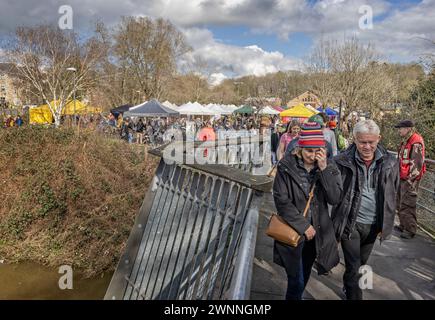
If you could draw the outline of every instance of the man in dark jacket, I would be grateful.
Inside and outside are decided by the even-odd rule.
[[[360,267],[366,264],[378,234],[381,240],[388,239],[393,229],[396,204],[396,195],[399,184],[399,171],[397,159],[387,152],[385,148],[378,144],[380,139],[380,129],[373,120],[365,120],[357,123],[353,130],[354,144],[333,159],[340,171],[343,184],[343,191],[341,201],[332,211],[332,217],[337,240],[341,242],[345,263],[345,272],[343,277],[344,287],[347,299],[362,300],[362,291],[359,284],[360,274]]]
[[[272,127],[271,136],[271,148],[272,162],[272,166],[273,164],[274,166],[277,161],[277,153],[279,144],[280,134],[278,127],[276,128]]]

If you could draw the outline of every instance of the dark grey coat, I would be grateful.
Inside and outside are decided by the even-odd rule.
[[[355,157],[357,150],[356,145],[353,144],[344,151],[335,157],[334,160],[341,173],[341,177],[344,191],[342,194],[341,201],[332,209],[332,218],[337,240],[342,238],[349,239],[355,226],[357,216],[361,201],[361,194],[363,177],[358,178],[358,172]],[[377,231],[381,233],[381,240],[388,239],[392,232],[396,207],[396,196],[399,185],[399,164],[397,160],[393,155],[389,154],[385,148],[378,144],[378,150],[382,152],[382,157],[377,160],[376,167],[374,173],[377,182],[376,203],[376,211]]]
[[[337,244],[334,236],[334,232],[332,222],[328,213],[327,203],[334,205],[338,203],[340,199],[342,188],[340,173],[334,164],[331,161],[323,171],[318,170],[314,179],[316,185],[313,199],[311,203],[310,210],[316,234],[314,238],[317,256],[317,262],[323,269],[319,268],[319,273],[328,271],[339,263],[339,258]],[[310,225],[309,221],[302,216],[308,199],[310,186],[307,185],[308,177],[301,175],[301,170],[298,170],[296,156],[291,154],[288,154],[279,162],[276,176],[274,181],[273,194],[276,208],[279,215],[302,236],[302,242],[305,238],[304,233]],[[274,242],[274,262],[284,267],[288,275],[295,275],[301,258],[302,251],[299,246],[295,248],[276,241]]]

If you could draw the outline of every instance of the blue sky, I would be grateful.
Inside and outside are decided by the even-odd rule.
[[[194,66],[196,61],[206,61],[209,67],[209,75],[218,82],[227,77],[251,75],[261,75],[271,72],[291,70],[303,70],[305,59],[320,39],[337,40],[356,35],[363,44],[371,44],[389,61],[405,63],[415,61],[423,54],[435,51],[432,44],[422,39],[435,39],[435,0],[302,0],[112,0],[67,0],[74,12],[74,30],[82,35],[91,34],[90,20],[101,19],[107,26],[115,26],[120,20],[121,16],[137,15],[155,18],[162,17],[169,20],[184,33],[193,51],[184,58],[183,65]],[[3,37],[19,25],[32,25],[44,22],[56,23],[59,18],[58,8],[65,4],[65,0],[28,0],[24,1],[2,0],[0,15],[0,35]],[[369,6],[373,13],[373,29],[363,29],[359,28],[359,20],[362,15],[359,11],[364,6]]]
[[[238,46],[245,46],[256,45],[267,51],[278,51],[286,55],[303,59],[309,51],[313,43],[312,38],[306,34],[299,32],[292,33],[289,37],[289,39],[281,39],[275,34],[259,34],[250,30],[247,26],[206,26],[213,34],[216,40],[226,44]]]

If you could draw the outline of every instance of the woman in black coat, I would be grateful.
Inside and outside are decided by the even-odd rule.
[[[333,162],[327,160],[325,146],[325,142],[322,131],[319,125],[315,123],[307,123],[302,125],[301,135],[299,139],[298,146],[292,153],[287,154],[278,164],[278,168],[273,187],[273,194],[276,208],[279,215],[302,236],[297,248],[275,241],[274,246],[274,262],[285,268],[288,280],[286,299],[291,300],[300,300],[310,276],[313,264],[317,257],[318,270],[320,274],[328,271],[339,263],[338,249],[334,234],[333,227],[328,211],[328,203],[334,205],[339,202],[342,191],[342,184],[339,171]],[[302,216],[306,206],[310,190],[315,184],[314,195],[306,217]]]

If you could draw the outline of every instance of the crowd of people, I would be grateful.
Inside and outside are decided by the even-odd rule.
[[[19,115],[18,115],[14,117],[10,115],[9,115],[5,117],[4,116],[3,125],[4,128],[17,127],[21,127],[23,124],[24,123],[22,117]]]
[[[181,129],[185,140],[191,131],[194,140],[203,141],[216,140],[220,133],[230,131],[243,131],[249,134],[260,134],[267,128],[271,133],[271,161],[276,170],[273,188],[273,195],[277,214],[302,237],[296,248],[276,240],[274,244],[274,261],[286,270],[288,281],[286,299],[301,299],[311,274],[312,266],[316,263],[319,274],[327,273],[339,263],[338,244],[341,244],[345,265],[343,280],[343,291],[348,299],[362,299],[362,290],[359,285],[360,267],[367,264],[376,239],[387,240],[395,229],[402,239],[412,239],[417,231],[417,220],[416,207],[418,186],[425,172],[425,154],[424,139],[416,132],[413,120],[405,120],[395,125],[402,140],[397,158],[380,145],[380,127],[372,120],[354,121],[348,125],[352,130],[351,143],[347,142],[336,128],[336,123],[320,112],[304,121],[293,120],[284,124],[278,116],[258,117],[251,115],[234,115],[205,119],[196,118],[189,122],[186,118],[165,119],[161,118],[131,118],[113,114],[84,116],[74,119],[63,119],[64,122],[76,122],[80,126],[114,134],[129,143],[160,145],[174,139],[170,129]],[[4,121],[4,128],[23,126],[23,118],[7,116]],[[400,224],[394,227],[394,218],[397,213]],[[312,205],[307,201],[311,190],[313,199]],[[308,207],[306,216],[300,214]]]
[[[110,114],[101,124],[102,128],[109,126],[116,129],[121,138],[130,143],[148,143],[154,145],[168,142],[176,138],[172,134],[171,129],[181,130],[183,134],[183,139],[189,139],[190,135],[196,141],[214,140],[218,138],[221,133],[229,131],[240,132],[242,131],[252,135],[258,134],[261,126],[261,121],[267,118],[267,126],[272,130],[281,130],[279,117],[263,117],[259,119],[252,115],[236,115],[217,117],[211,117],[207,119],[197,118],[190,119],[184,118],[173,118],[169,119],[161,118],[136,118],[125,117],[121,114],[117,115]]]
[[[380,127],[372,120],[363,120],[355,123],[352,128],[353,143],[341,150],[335,146],[334,136],[319,118],[311,117],[303,124],[292,122],[288,124],[286,131],[275,144],[279,160],[273,186],[273,196],[278,215],[302,237],[297,247],[274,240],[274,261],[285,269],[288,280],[286,299],[293,300],[300,300],[310,277],[313,264],[317,263],[318,274],[326,274],[339,263],[339,243],[346,263],[343,278],[343,290],[348,300],[359,300],[363,298],[360,282],[361,274],[361,267],[367,264],[377,237],[382,241],[389,239],[394,228],[406,242],[415,236],[417,229],[416,203],[418,186],[425,172],[424,145],[423,138],[416,132],[414,124],[411,120],[403,120],[395,126],[402,140],[397,158],[385,149],[380,143]],[[400,224],[394,227],[394,220],[397,213]],[[314,201],[308,201],[311,189]],[[308,208],[307,214],[303,216],[304,208]]]

